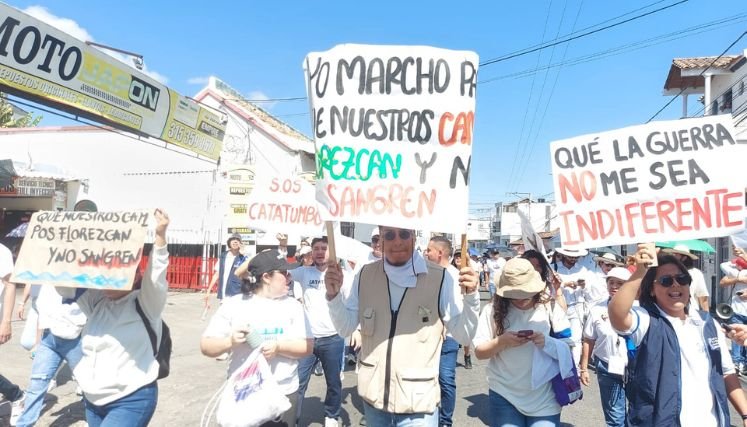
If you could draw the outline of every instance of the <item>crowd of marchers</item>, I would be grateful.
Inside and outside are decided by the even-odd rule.
[[[597,377],[606,426],[731,426],[729,403],[747,424],[747,403],[737,375],[747,375],[747,326],[747,255],[742,248],[733,247],[734,259],[721,265],[724,275],[720,285],[731,289],[731,317],[711,317],[709,296],[702,272],[693,266],[699,255],[685,247],[658,248],[642,243],[632,256],[560,247],[548,254],[532,249],[506,258],[495,249],[484,256],[465,256],[444,236],[434,236],[423,251],[415,249],[415,231],[382,225],[371,236],[372,253],[366,262],[330,258],[328,238],[320,236],[302,240],[294,257],[288,257],[286,235],[278,234],[278,248],[246,257],[239,236],[229,237],[205,296],[214,290],[220,303],[198,343],[203,355],[227,362],[227,378],[234,376],[254,357],[264,358],[277,390],[288,400],[290,407],[254,423],[263,426],[295,427],[301,418],[305,396],[312,374],[323,375],[326,388],[323,426],[339,426],[344,364],[354,364],[366,426],[451,426],[456,400],[457,361],[462,353],[464,368],[472,369],[472,357],[486,361],[490,426],[560,426],[563,406],[576,400],[593,372]],[[25,390],[0,376],[0,392],[12,405],[11,425],[32,426],[38,421],[45,397],[61,364],[67,362],[75,376],[89,426],[146,426],[150,422],[158,403],[158,379],[165,376],[159,352],[168,334],[161,317],[167,298],[166,272],[169,261],[166,239],[169,215],[157,209],[156,239],[147,267],[138,273],[132,291],[119,291],[26,286],[16,306],[16,285],[9,282],[14,260],[11,251],[0,245],[0,275],[4,279],[0,345],[11,340],[10,320],[14,315],[33,325],[21,343],[34,352],[32,367]],[[481,308],[479,289],[488,290],[490,301]],[[233,420],[241,425],[243,414],[234,414]]]

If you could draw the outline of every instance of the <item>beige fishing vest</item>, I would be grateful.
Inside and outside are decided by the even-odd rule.
[[[440,400],[440,388],[438,383],[440,354],[444,329],[439,306],[440,292],[446,269],[428,262],[428,273],[418,275],[416,287],[406,289],[398,311],[392,312],[390,303],[388,279],[383,269],[382,260],[364,266],[360,273],[359,298],[359,321],[361,326],[362,346],[359,358],[358,393],[368,403],[379,410],[400,414],[434,412]]]

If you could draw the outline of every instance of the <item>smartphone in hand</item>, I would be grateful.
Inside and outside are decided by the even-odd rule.
[[[517,336],[523,338],[527,338],[533,334],[535,332],[532,330],[521,330],[517,332]]]

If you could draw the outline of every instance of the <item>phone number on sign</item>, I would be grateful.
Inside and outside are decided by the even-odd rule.
[[[213,152],[215,148],[215,142],[211,141],[206,137],[189,128],[183,126],[178,123],[171,123],[167,135],[168,139],[175,142],[207,152]]]

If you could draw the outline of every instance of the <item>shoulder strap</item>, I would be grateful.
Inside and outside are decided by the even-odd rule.
[[[141,318],[143,322],[147,332],[152,345],[154,357],[157,353],[156,334],[149,322],[142,309],[137,298],[135,298],[135,302],[136,310]]]

